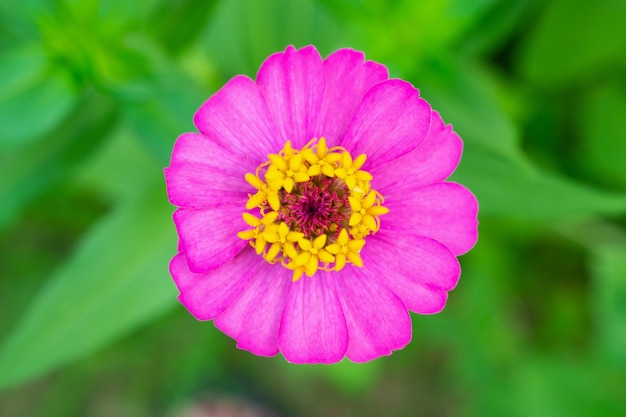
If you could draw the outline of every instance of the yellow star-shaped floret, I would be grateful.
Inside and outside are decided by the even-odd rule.
[[[360,252],[365,244],[365,239],[358,239],[350,240],[348,233],[346,229],[342,229],[337,238],[336,242],[329,245],[325,248],[329,253],[335,256],[335,270],[338,271],[342,270],[346,264],[347,259],[348,260],[358,267],[363,267],[363,262],[360,256]]]
[[[249,230],[238,232],[238,237],[244,240],[254,240],[253,245],[257,254],[261,254],[264,250],[267,244],[267,241],[263,235],[269,227],[271,228],[278,217],[279,213],[273,211],[264,214],[262,218],[259,218],[247,212],[241,213],[245,223],[254,228]]]
[[[349,220],[349,226],[356,226],[360,224],[366,226],[370,231],[376,232],[379,227],[379,216],[389,213],[389,208],[377,204],[377,195],[375,192],[371,191],[361,200],[352,196],[348,198],[352,213]]]
[[[304,149],[302,153],[304,158],[309,164],[306,174],[312,177],[322,174],[330,178],[334,177],[334,171],[335,167],[342,157],[340,153],[328,153],[328,148],[326,143],[326,139],[322,137],[317,143],[314,153],[311,148]]]
[[[344,152],[342,155],[340,167],[336,168],[334,171],[335,176],[343,180],[351,191],[356,185],[358,181],[370,181],[374,178],[369,172],[360,170],[366,160],[366,155],[364,154],[359,155],[354,161],[348,152]]]
[[[255,194],[250,196],[245,208],[249,210],[259,207],[260,208],[267,202],[273,211],[278,211],[280,207],[280,198],[277,190],[270,188],[267,184],[254,174],[248,173],[244,176],[247,182],[258,190]]]
[[[282,154],[269,154],[268,157],[271,163],[268,167],[265,178],[271,189],[277,191],[283,188],[290,194],[292,191],[295,183],[305,182],[311,180],[307,172],[307,166],[303,157],[302,153],[294,154],[288,141],[283,150]]]
[[[334,256],[332,255],[324,249],[326,243],[327,237],[324,233],[311,241],[307,239],[300,239],[298,242],[300,253],[293,260],[296,266],[303,266],[307,276],[312,276],[317,270],[319,265],[319,261],[330,263],[334,261]]]
[[[304,237],[303,233],[295,231],[291,231],[285,222],[282,222],[278,225],[273,225],[261,235],[267,242],[272,243],[264,258],[269,261],[273,260],[281,251],[294,253],[290,250],[295,249],[294,244]]]

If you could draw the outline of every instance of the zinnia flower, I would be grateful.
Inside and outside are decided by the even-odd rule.
[[[437,313],[444,307],[448,291],[455,287],[461,271],[456,257],[471,249],[477,238],[477,202],[472,193],[459,184],[445,181],[459,162],[463,142],[408,82],[388,78],[387,69],[379,63],[364,60],[364,53],[342,48],[323,60],[313,45],[297,50],[292,46],[265,59],[254,81],[242,74],[233,78],[199,108],[193,120],[200,133],[185,133],[176,140],[170,165],[165,171],[169,200],[178,207],[173,216],[180,240],[178,253],[171,262],[170,271],[180,291],[179,301],[199,320],[213,320],[216,327],[235,340],[238,347],[263,356],[281,355],[293,363],[334,363],[346,357],[355,362],[368,361],[406,346],[412,335],[410,311],[421,314]]]

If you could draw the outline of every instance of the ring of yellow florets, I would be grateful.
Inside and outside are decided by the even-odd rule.
[[[360,169],[366,161],[366,154],[361,154],[355,159],[342,147],[328,148],[324,138],[312,140],[300,150],[293,149],[288,141],[279,153],[267,155],[269,160],[260,165],[254,174],[248,172],[244,179],[258,191],[249,195],[246,210],[258,210],[258,216],[247,212],[243,212],[243,219],[252,229],[237,233],[241,239],[248,240],[257,253],[270,263],[279,263],[293,271],[293,281],[297,281],[302,275],[313,276],[317,270],[339,271],[349,263],[361,268],[363,264],[360,253],[365,244],[365,237],[378,231],[380,227],[380,216],[390,211],[382,205],[384,198],[371,187],[372,174]]]

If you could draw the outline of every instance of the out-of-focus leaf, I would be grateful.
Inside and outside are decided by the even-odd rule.
[[[427,318],[428,326],[434,328],[431,332],[444,339],[443,346],[448,352],[452,376],[463,386],[463,390],[472,400],[461,415],[512,417],[517,415],[511,412],[510,396],[512,391],[510,380],[502,377],[501,369],[502,365],[518,360],[525,348],[519,327],[510,323],[510,310],[515,305],[516,295],[510,293],[509,286],[516,278],[514,266],[515,260],[510,249],[510,237],[492,222],[481,222],[479,242],[476,247],[462,258],[462,274],[458,286],[450,294],[445,310],[436,316]],[[420,337],[419,332],[415,337]]]
[[[40,143],[0,153],[0,193],[2,200],[0,207],[0,228],[13,218],[25,204],[65,177],[77,163],[101,142],[114,124],[117,115],[114,103],[108,98],[88,92],[83,98],[74,115],[64,122],[57,130],[45,136],[45,140]]]
[[[39,36],[37,24],[38,18],[45,14],[50,13],[53,8],[52,2],[44,0],[28,0],[24,1],[14,0],[0,2],[0,36],[0,46],[7,45],[12,45],[14,41],[37,40]]]
[[[79,95],[63,70],[50,68],[46,64],[46,57],[42,50],[36,46],[26,45],[6,51],[0,55],[0,149],[27,145],[37,140],[42,140],[46,139],[45,133],[58,126],[75,106]]]
[[[161,164],[166,165],[169,159],[174,141],[182,133],[196,130],[193,124],[193,116],[198,108],[208,96],[192,79],[180,70],[179,66],[168,57],[150,39],[143,37],[138,37],[133,44],[134,55],[144,61],[146,65],[144,73],[131,81],[117,85],[111,84],[112,91],[121,101],[125,121],[132,127],[144,144],[157,158]]]
[[[385,358],[367,363],[354,363],[346,359],[338,363],[331,366],[320,366],[294,367],[280,358],[279,363],[290,380],[299,381],[305,384],[307,380],[316,379],[324,380],[331,384],[338,389],[349,394],[357,394],[365,392],[375,384],[381,372],[384,365]]]
[[[581,150],[578,154],[580,168],[598,180],[611,185],[616,185],[626,188],[626,124],[624,120],[626,113],[626,88],[617,83],[612,83],[601,89],[594,90],[582,104],[580,115],[577,119],[579,123],[582,136]]]
[[[599,367],[587,360],[567,361],[557,357],[528,358],[513,378],[515,385],[515,396],[513,400],[518,410],[517,416],[585,417],[592,416],[623,416],[626,412],[626,405],[623,401],[623,389],[626,378],[611,370]]]
[[[126,99],[124,105],[126,119],[142,141],[156,156],[161,163],[165,166],[169,160],[175,139],[184,132],[196,131],[193,122],[193,116],[206,97],[190,78],[174,74],[164,84],[160,83],[152,90],[144,95]]]
[[[315,369],[340,389],[353,394],[364,393],[375,384],[383,368],[385,358],[379,361],[375,361],[364,364],[358,364],[345,360],[331,367],[316,367]]]
[[[593,277],[593,287],[592,308],[597,334],[595,340],[602,355],[613,366],[617,366],[621,369],[626,369],[626,245],[619,246],[599,246],[595,248],[591,266]]]
[[[71,16],[73,20],[80,24],[97,24],[97,31],[101,34],[106,34],[111,35],[116,33],[120,33],[134,26],[138,27],[140,23],[145,23],[150,13],[162,0],[138,0],[131,2],[120,0],[100,0],[97,2],[88,2],[72,0],[57,0],[57,2],[62,4],[61,8],[67,15]]]
[[[479,146],[512,160],[520,161],[519,133],[511,118],[504,110],[508,108],[512,113],[517,105],[509,91],[509,95],[500,91],[500,87],[494,81],[493,75],[471,63],[446,59],[431,59],[416,76],[416,85],[420,90],[421,95],[439,112],[447,123],[452,123],[454,128],[468,145]]]
[[[626,213],[626,194],[603,192],[576,183],[547,172],[540,171],[529,165],[522,166],[475,147],[467,147],[464,152],[463,159],[454,177],[471,189],[477,196],[483,215],[492,215],[514,219],[559,220],[597,215],[617,215]]]
[[[163,180],[163,172],[164,164],[150,152],[148,152],[144,144],[130,127],[120,123],[119,129],[111,133],[110,139],[95,153],[84,159],[76,168],[76,174],[73,178],[73,186],[80,189],[85,188],[95,190],[107,200],[112,202],[125,200],[134,196],[138,189],[142,189],[153,183],[157,177]]]
[[[531,0],[511,1],[501,0],[499,1],[491,2],[489,9],[478,19],[474,21],[472,26],[462,40],[463,46],[463,50],[477,54],[486,53],[502,47],[511,40],[511,34],[521,29],[525,18],[532,9],[532,6],[536,3]]]
[[[113,13],[100,2],[70,2],[70,5],[58,5],[59,10],[55,13],[42,17],[39,24],[42,40],[52,60],[62,63],[63,68],[80,84],[96,84],[104,90],[110,89],[109,84],[126,83],[146,73],[146,65],[141,54],[132,49],[132,42],[135,37],[132,18],[131,7],[121,7]],[[128,11],[131,17],[122,17],[120,11]]]
[[[207,54],[227,78],[239,73],[243,73],[254,77],[261,63],[269,54],[283,50],[291,43],[298,47],[313,43],[322,54],[330,52],[331,47],[336,45],[340,26],[313,0],[296,0],[288,2],[276,0],[233,0],[220,2],[206,31],[199,41],[207,50]]]
[[[139,192],[136,199],[121,204],[90,231],[67,263],[54,273],[3,344],[0,351],[0,387],[6,387],[34,377],[71,360],[84,356],[143,323],[163,313],[175,305],[176,291],[168,275],[168,261],[176,249],[176,236],[170,220],[172,209],[167,202],[163,186],[149,188],[149,192]]]
[[[546,3],[546,9],[536,26],[525,39],[521,47],[518,65],[522,73],[534,82],[549,86],[562,86],[598,71],[608,69],[612,64],[623,62],[624,51],[626,50],[626,30],[624,26],[626,19],[626,3],[622,0],[600,0],[592,2],[584,0],[557,0]]]
[[[490,7],[493,0],[479,0],[475,1],[453,0],[427,1],[405,0],[390,2],[376,0],[354,1],[344,1],[322,0],[322,3],[340,19],[350,23],[346,29],[354,47],[365,49],[369,57],[385,63],[391,67],[393,73],[396,67],[402,72],[410,72],[420,65],[425,57],[438,54],[464,33],[466,29]]]
[[[19,94],[20,91],[37,82],[41,75],[42,70],[45,68],[47,59],[45,51],[41,46],[33,44],[23,44],[25,45],[4,50],[0,54],[0,97],[15,95]]]
[[[187,43],[195,38],[206,23],[217,3],[217,0],[194,1],[192,0],[184,0],[173,2],[166,1],[160,3],[149,21],[148,32],[154,36],[171,53],[178,53]],[[174,21],[177,22],[184,22],[184,25],[174,25],[170,23]]]

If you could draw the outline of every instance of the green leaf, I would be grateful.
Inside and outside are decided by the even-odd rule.
[[[202,103],[207,99],[208,93],[203,91],[190,76],[181,71],[180,65],[164,54],[162,50],[148,38],[137,37],[133,45],[133,57],[145,63],[144,71],[132,81],[110,86],[121,102],[125,121],[136,133],[143,143],[157,158],[160,163],[164,165],[168,163],[175,139],[183,133],[196,130],[193,124],[193,116]]]
[[[218,0],[206,0],[201,2],[190,0],[183,0],[174,2],[165,1],[160,3],[148,21],[148,32],[154,36],[160,43],[164,47],[171,53],[177,53],[192,40],[197,36],[206,23],[211,14],[215,8]],[[174,25],[170,23],[173,22],[185,22],[185,25]]]
[[[153,154],[149,152],[144,144],[130,127],[124,124],[120,124],[119,128],[112,132],[108,141],[96,152],[83,159],[76,169],[76,174],[72,179],[72,184],[75,188],[96,190],[105,200],[113,202],[125,200],[131,198],[137,193],[137,189],[142,189],[154,183],[155,178],[163,179],[163,172],[164,164],[156,159]]]
[[[614,64],[622,62],[626,45],[626,29],[624,25],[626,18],[626,3],[622,0],[600,0],[592,2],[585,0],[556,0],[548,3],[536,26],[529,33],[521,47],[518,65],[522,73],[534,82],[544,85],[555,86],[563,86],[597,72],[611,69]]]
[[[402,72],[410,72],[418,68],[427,56],[436,56],[464,34],[467,28],[483,14],[491,4],[493,0],[451,0],[429,1],[401,0],[386,2],[377,0],[345,1],[321,0],[322,4],[344,22],[345,30],[352,46],[364,49],[369,57],[390,66],[393,75],[395,68]]]
[[[300,47],[309,44],[314,44],[322,54],[330,52],[332,47],[336,45],[340,27],[314,0],[296,0],[288,2],[277,0],[233,0],[220,2],[206,31],[199,39],[200,45],[207,50],[207,55],[227,78],[243,73],[254,78],[262,61],[272,53],[283,50],[290,44]]]
[[[599,215],[617,215],[626,213],[626,194],[603,192],[587,187],[551,173],[541,171],[528,164],[523,166],[475,147],[466,147],[461,163],[453,177],[473,191],[477,197],[482,215],[499,216],[514,219],[539,220],[562,220]]]
[[[626,405],[623,400],[624,377],[619,375],[612,370],[600,367],[591,361],[581,358],[569,359],[565,360],[560,357],[544,356],[527,360],[518,368],[518,372],[513,377],[515,384],[515,397],[511,400],[516,406],[519,416],[581,417],[596,416],[623,416],[626,411]]]
[[[0,36],[0,45],[5,43],[10,45],[13,42],[27,40],[40,40],[40,35],[38,26],[39,20],[42,16],[51,14],[54,7],[53,2],[42,0],[28,0],[24,1],[16,0],[0,1],[0,35],[7,35],[5,36]]]
[[[383,369],[385,358],[367,363],[355,363],[345,359],[338,363],[331,366],[322,365],[302,366],[294,366],[281,358],[276,360],[278,366],[280,366],[287,376],[298,384],[305,385],[307,381],[319,379],[331,384],[339,390],[349,394],[357,394],[366,392],[375,384]]]
[[[114,103],[109,99],[91,92],[85,94],[75,113],[55,131],[48,134],[43,142],[0,153],[0,193],[3,197],[0,207],[0,229],[19,213],[23,206],[66,177],[77,164],[103,141],[114,123],[117,115]]]
[[[376,382],[382,372],[385,359],[378,360],[367,363],[355,363],[348,360],[344,360],[330,367],[314,367],[313,369],[318,372],[337,387],[347,393],[354,394],[368,392]]]
[[[184,133],[197,130],[193,124],[193,116],[201,104],[208,96],[203,95],[192,80],[179,74],[173,74],[166,83],[155,82],[155,87],[143,96],[126,98],[124,104],[124,116],[129,124],[135,131],[138,136],[164,166],[168,164],[174,142],[178,136]]]
[[[121,204],[89,231],[71,258],[52,275],[6,340],[0,351],[0,387],[15,385],[92,352],[143,323],[164,313],[175,305],[176,297],[175,287],[168,274],[168,263],[176,248],[176,236],[171,220],[172,207],[168,204],[163,186],[153,187],[147,192],[139,192],[136,199]]]
[[[480,18],[475,21],[470,29],[461,40],[463,50],[468,51],[473,54],[485,54],[503,47],[509,42],[512,35],[518,31],[526,28],[526,19],[531,11],[535,3],[531,0],[524,0],[520,1],[493,1],[489,8]]]
[[[47,68],[46,57],[38,47],[26,45],[21,47],[6,51],[0,56],[0,124],[0,149],[26,145],[46,138],[45,134],[50,130],[57,127],[76,105],[78,98],[76,89],[63,70]]]
[[[24,45],[5,50],[0,55],[0,97],[20,94],[19,91],[26,88],[31,84],[37,82],[46,63],[47,56],[45,51],[40,45],[34,44],[24,44]]]
[[[593,283],[592,301],[591,306],[597,332],[596,342],[600,353],[612,366],[617,366],[621,369],[626,369],[626,245],[614,246],[603,245],[596,247],[591,264]]]
[[[577,119],[582,137],[580,152],[577,152],[580,169],[592,176],[597,180],[609,185],[620,186],[626,189],[626,164],[624,160],[626,153],[626,123],[624,123],[624,115],[626,115],[626,88],[619,83],[614,82],[593,91],[582,104],[580,111],[580,115]]]
[[[430,59],[415,76],[415,86],[420,89],[420,93],[442,116],[447,123],[452,123],[455,131],[459,133],[467,145],[472,145],[487,149],[499,155],[515,161],[521,161],[519,132],[511,117],[520,105],[516,100],[514,94],[495,82],[496,78],[492,73],[470,61],[440,57]]]

